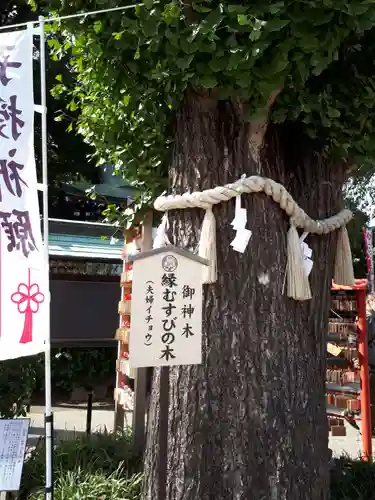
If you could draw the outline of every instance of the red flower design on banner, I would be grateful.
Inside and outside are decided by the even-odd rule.
[[[23,332],[19,342],[25,344],[32,341],[33,325],[33,315],[39,311],[39,305],[44,302],[44,294],[40,292],[39,285],[35,283],[31,284],[30,268],[28,274],[28,284],[22,283],[19,284],[16,292],[12,294],[11,299],[13,303],[17,304],[18,313],[26,315],[25,316]]]

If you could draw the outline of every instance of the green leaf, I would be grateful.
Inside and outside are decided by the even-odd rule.
[[[269,6],[268,9],[271,12],[269,13],[275,14],[281,11],[284,7],[284,2],[282,1],[278,2],[277,2]]]
[[[337,109],[332,108],[328,108],[327,113],[330,118],[339,118],[341,116],[341,112]]]
[[[239,5],[234,5],[232,4],[227,6],[227,9],[229,13],[238,13],[236,14],[246,13],[247,9],[245,6]]]
[[[101,20],[96,20],[98,21],[95,21],[93,26],[95,33],[99,34],[102,30],[102,26],[103,28],[102,22]]]
[[[236,81],[237,85],[243,89],[251,88],[251,77],[249,73],[247,72],[242,72],[244,73],[239,73],[236,78]]]
[[[62,74],[59,74],[55,76],[55,79],[60,82],[62,82],[62,77],[63,79]]]
[[[143,0],[144,6],[145,4],[146,9],[151,10],[153,6],[153,0]]]
[[[47,42],[49,47],[54,50],[58,50],[61,46],[61,45],[58,39],[54,38],[48,38]]]
[[[228,62],[228,57],[223,57],[217,58],[219,57],[213,57],[213,59],[209,62],[209,66],[214,72],[218,72],[222,71],[227,68]]]
[[[115,40],[120,40],[122,37],[124,33],[124,31],[120,31],[122,32],[116,32],[112,33],[112,37],[113,36]]]
[[[217,81],[215,77],[211,75],[206,75],[199,78],[199,82],[201,86],[207,89],[215,88],[217,85]]]
[[[78,109],[78,107],[74,99],[72,99],[68,106],[68,107],[70,111],[74,111]]]
[[[300,76],[302,81],[305,82],[309,76],[309,70],[306,65],[304,60],[300,59],[296,61],[296,67],[298,72]]]
[[[130,69],[132,73],[138,73],[138,67],[136,63],[132,61],[127,61],[126,64],[126,66]]]
[[[165,6],[164,10],[162,15],[166,24],[172,24],[176,22],[179,19],[180,15],[180,8],[175,3],[171,2]]]
[[[249,38],[250,40],[255,42],[256,41],[261,37],[262,33],[260,30],[255,30],[255,29],[250,33]]]
[[[221,23],[224,18],[223,13],[223,9],[221,5],[214,10],[212,11],[208,15],[202,22],[200,31],[203,33],[207,33],[211,30],[215,30]]]
[[[236,51],[234,52],[230,51],[229,61],[227,67],[228,71],[229,70],[237,69],[244,56],[243,52],[241,51]]]
[[[211,12],[212,9],[208,7],[203,6],[193,2],[192,4],[192,8],[197,12],[202,13],[207,13]]]
[[[250,21],[247,15],[243,14],[238,14],[237,16],[238,24],[244,26],[244,25],[248,25],[250,22]]]
[[[268,82],[264,80],[262,81],[260,80],[256,82],[256,86],[261,94],[267,98],[275,91],[277,87],[274,82]]]
[[[184,58],[179,58],[176,60],[176,64],[179,69],[185,70],[189,67],[191,63],[194,58],[194,54],[193,54],[189,56],[185,56]]]
[[[199,49],[198,48],[195,42],[190,42],[184,38],[181,38],[179,42],[179,45],[183,51],[184,52],[187,54],[191,54],[197,51]]]
[[[290,20],[284,19],[272,19],[268,21],[267,21],[265,25],[265,29],[270,32],[279,31],[290,23]]]
[[[319,48],[320,42],[318,38],[310,35],[307,35],[307,36],[298,40],[298,44],[304,51],[309,52],[313,52]]]
[[[349,3],[348,1],[348,13],[353,16],[359,16],[365,13],[369,10],[370,6],[364,3],[354,2]]]
[[[145,36],[147,37],[151,37],[155,36],[158,30],[158,27],[159,23],[158,18],[154,15],[149,15],[146,20],[142,21],[142,30]]]
[[[326,10],[322,9],[315,9],[314,12],[314,16],[311,21],[314,26],[318,26],[330,23],[334,16],[334,11],[328,12]]]
[[[179,39],[180,39],[177,33],[171,30],[172,29],[167,29],[165,33],[165,35],[171,45],[177,48],[180,48]],[[181,38],[181,42],[186,41],[184,38]],[[184,50],[181,45],[182,50]],[[188,45],[190,44],[185,43]]]
[[[280,56],[275,58],[271,64],[270,67],[274,74],[277,74],[285,70],[289,64],[289,60],[288,59],[287,54],[280,54]]]

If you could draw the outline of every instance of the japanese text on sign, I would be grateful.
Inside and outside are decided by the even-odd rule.
[[[48,269],[44,257],[38,196],[36,168],[34,153],[34,110],[33,75],[33,29],[28,29],[0,34],[0,300],[0,360],[32,355],[44,351],[49,330]]]
[[[33,146],[34,122],[34,112],[32,72],[32,34],[26,32],[8,33],[0,35],[0,217],[0,229],[5,238],[1,249],[7,253],[16,254],[20,260],[25,260],[34,267],[40,267],[43,259],[41,251],[42,247],[36,173]]]
[[[13,419],[11,420],[0,420],[0,491],[17,491],[20,486],[21,477],[28,434],[29,424],[29,419]]]
[[[145,298],[146,310],[146,315],[145,319],[146,323],[145,344],[146,346],[150,346],[152,343],[153,321],[152,314],[152,305],[154,301],[154,290],[153,286],[154,284],[151,280],[146,283],[146,294]]]
[[[132,367],[151,366],[163,366],[183,364],[199,364],[201,360],[202,302],[202,264],[192,259],[176,254],[159,252],[135,260],[133,266],[133,280],[130,337],[129,343],[130,351],[129,361]]]
[[[175,341],[176,325],[177,321],[175,299],[176,301],[176,293],[175,288],[178,287],[176,275],[172,272],[166,272],[162,275],[161,286],[163,289],[163,297],[164,305],[161,307],[164,312],[164,318],[162,318],[162,334],[161,339],[163,347],[161,351],[160,359],[165,358],[166,363],[167,362],[176,358],[173,345]],[[172,255],[165,257],[162,262],[163,271],[175,270],[178,266],[177,259]]]

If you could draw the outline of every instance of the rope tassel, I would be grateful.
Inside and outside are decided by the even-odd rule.
[[[304,267],[303,256],[300,239],[295,225],[292,221],[288,232],[287,241],[287,296],[292,299],[301,301],[304,300],[308,300],[312,298],[311,291],[307,275]]]
[[[334,280],[337,284],[347,286],[353,286],[355,282],[352,260],[352,256],[351,252],[350,243],[346,226],[344,225],[339,229],[338,236],[335,261]]]
[[[217,262],[216,239],[216,221],[211,207],[206,210],[202,225],[198,252],[199,256],[209,261],[209,263],[203,271],[203,284],[211,284],[217,282]]]

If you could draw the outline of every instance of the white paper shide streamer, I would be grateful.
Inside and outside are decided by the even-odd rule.
[[[0,360],[35,354],[44,350],[44,343],[49,330],[49,316],[47,311],[49,306],[48,273],[45,263],[41,232],[34,153],[34,116],[32,38],[32,29],[0,34],[0,178],[0,228],[1,232],[0,259]]]
[[[153,249],[160,248],[167,246],[171,244],[167,235],[167,232],[169,228],[168,215],[169,214],[165,213],[159,226],[157,229],[156,235],[153,242]]]
[[[247,210],[241,207],[241,193],[235,199],[235,216],[231,224],[236,233],[234,240],[230,244],[232,248],[236,251],[240,253],[244,253],[249,241],[252,234],[250,230],[246,229],[247,219]]]
[[[304,232],[300,238],[300,243],[303,256],[303,262],[306,275],[309,276],[312,270],[313,266],[312,254],[312,250],[305,241],[309,233],[305,232]]]

